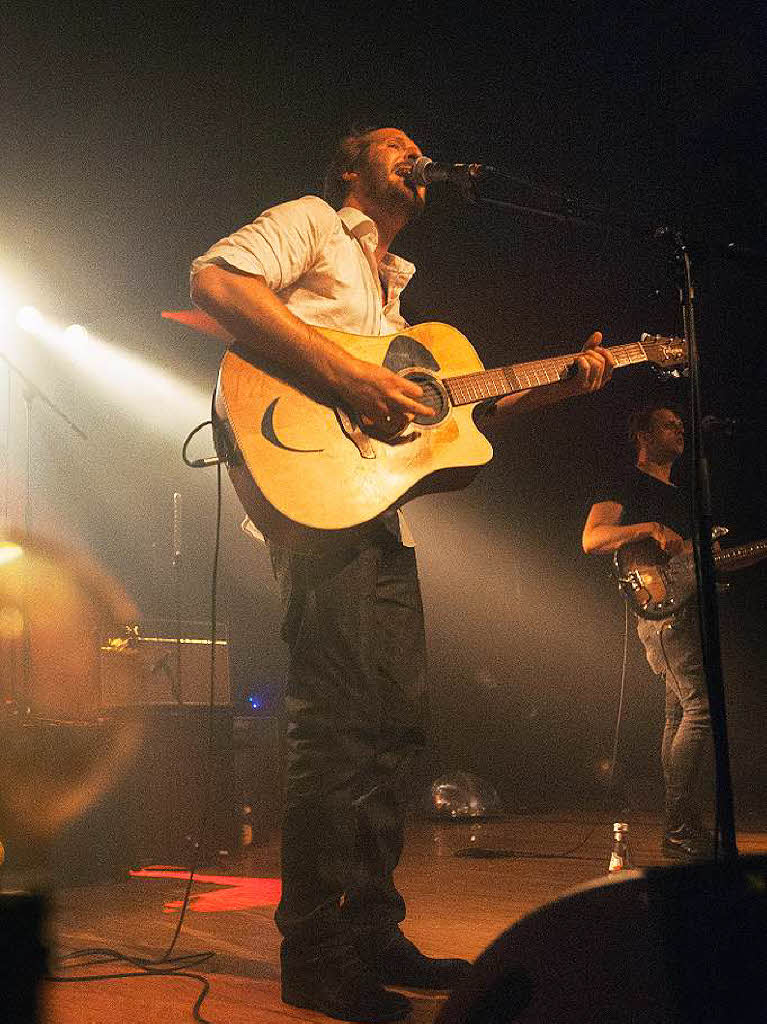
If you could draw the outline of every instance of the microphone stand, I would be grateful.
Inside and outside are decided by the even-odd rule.
[[[703,421],[701,405],[700,355],[697,343],[694,310],[694,288],[690,252],[679,233],[674,233],[673,239],[681,272],[679,295],[688,350],[690,382],[690,429],[693,469],[692,504],[693,544],[703,665],[708,695],[714,750],[716,786],[715,792],[716,806],[715,854],[721,849],[724,858],[731,861],[739,856],[736,841],[723,671],[722,666],[716,574],[712,548],[712,517],[709,467],[703,440]]]
[[[653,234],[657,240],[668,239],[673,243],[676,263],[682,269],[679,294],[690,367],[690,428],[693,465],[692,497],[693,547],[696,575],[701,647],[704,674],[708,693],[715,762],[716,794],[715,855],[733,861],[738,855],[736,840],[720,638],[716,576],[712,548],[712,521],[709,468],[703,442],[700,358],[695,330],[694,291],[690,250],[679,234],[664,226],[656,228]],[[474,180],[462,186],[461,191],[468,201],[516,212],[539,216],[562,223],[598,224],[603,227],[621,226],[635,236],[648,234],[648,223],[619,211],[610,211],[592,204],[579,204],[569,197],[548,188],[536,186],[502,172],[495,172],[498,176],[533,189],[558,205],[559,210],[480,195]],[[727,246],[711,248],[713,252],[732,257],[745,256],[755,262],[767,260],[767,253],[731,242]]]
[[[10,400],[10,373],[15,374],[22,384],[22,395],[25,407],[26,439],[26,470],[23,523],[23,537],[31,535],[32,517],[31,509],[32,487],[32,415],[33,401],[38,397],[82,440],[88,440],[87,436],[62,409],[58,406],[11,361],[4,353],[0,352],[0,357],[9,369],[9,402]],[[29,716],[31,712],[31,643],[28,618],[26,611],[26,585],[22,589],[22,618],[23,622],[22,643],[22,678],[20,687],[14,686],[13,702],[17,709],[22,708],[24,716]]]
[[[181,543],[181,493],[173,492],[173,513],[172,528],[173,556],[172,560],[174,601],[175,629],[175,673],[171,675],[172,683],[172,695],[178,705],[184,704],[183,691],[182,666],[182,635],[183,631],[181,613],[182,562]]]

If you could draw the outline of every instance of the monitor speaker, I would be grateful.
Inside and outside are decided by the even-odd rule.
[[[100,659],[101,694],[100,705],[103,709],[144,706],[205,705],[210,704],[211,688],[211,639],[196,635],[187,635],[177,638],[167,634],[110,638],[101,648]],[[215,645],[213,699],[215,705],[224,706],[230,704],[228,645],[225,639],[217,639]]]
[[[456,991],[438,1013],[436,1024],[664,1024],[726,1024],[767,1021],[767,857],[747,857],[723,864],[685,865],[622,873],[616,878],[587,884],[524,917],[497,938],[478,958],[466,984]]]

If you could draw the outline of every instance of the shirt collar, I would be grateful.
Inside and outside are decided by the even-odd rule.
[[[359,209],[355,207],[343,207],[338,211],[338,215],[348,233],[358,238],[367,235],[371,235],[377,240],[377,228],[374,221],[366,215]]]
[[[378,233],[376,223],[356,207],[344,207],[338,211],[338,215],[346,232],[353,237],[365,248],[373,252],[378,242]],[[380,273],[386,282],[390,281],[399,285],[399,291],[407,284],[414,274],[416,269],[414,264],[395,254],[388,252],[380,263]]]

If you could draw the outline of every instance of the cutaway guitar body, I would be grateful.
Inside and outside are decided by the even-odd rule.
[[[225,355],[221,365],[216,398],[220,454],[226,454],[231,479],[243,506],[255,523],[276,543],[311,544],[325,533],[363,524],[418,494],[464,487],[493,454],[491,445],[471,418],[476,403],[453,406],[441,379],[483,370],[482,363],[468,340],[454,328],[434,323],[411,328],[399,335],[382,337],[357,337],[325,329],[322,333],[357,357],[414,378],[424,390],[425,402],[434,410],[431,419],[418,417],[401,435],[388,439],[372,436],[342,411],[305,392],[285,379],[254,364],[234,348]],[[230,452],[221,452],[228,440]]]

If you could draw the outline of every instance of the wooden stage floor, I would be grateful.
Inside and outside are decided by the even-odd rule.
[[[397,879],[409,905],[404,930],[427,954],[456,955],[473,959],[518,918],[585,881],[605,876],[611,844],[611,820],[593,813],[515,817],[484,823],[435,823],[413,820]],[[215,956],[196,970],[210,981],[210,992],[200,1012],[211,1024],[238,1024],[247,1022],[326,1021],[322,1015],[285,1006],[280,1000],[278,962],[279,936],[273,922],[274,899],[259,906],[246,887],[230,905],[211,910],[199,903],[199,894],[224,892],[223,886],[208,882],[195,885],[196,899],[188,913],[175,954],[213,950]],[[178,911],[164,910],[164,905],[183,896],[184,881],[166,877],[129,877],[107,885],[82,885],[55,893],[48,927],[54,953],[105,945],[133,955],[156,957],[166,950],[178,921]],[[200,984],[191,978],[143,975],[127,979],[71,984],[48,982],[43,993],[46,1024],[101,1024],[112,1023],[173,1024],[190,1021]],[[226,875],[234,878],[272,878],[278,875],[277,838],[266,845],[246,848],[235,857],[200,870],[201,875]],[[631,818],[632,852],[636,868],[664,864],[659,852],[660,825],[646,814]],[[751,822],[738,828],[740,853],[767,853],[767,827]],[[430,1024],[444,996],[412,993],[415,1024]],[[91,974],[126,970],[122,965],[87,967]],[[457,851],[468,849],[502,856],[454,856]]]

